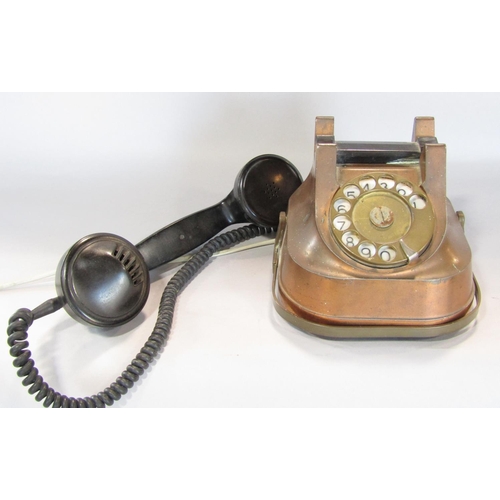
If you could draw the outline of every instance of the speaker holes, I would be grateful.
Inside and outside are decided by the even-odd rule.
[[[138,285],[143,282],[143,274],[141,270],[139,265],[136,260],[135,257],[131,256],[131,252],[127,251],[124,247],[118,245],[112,253],[112,256],[116,258],[122,265],[129,275],[131,279],[134,286]]]
[[[279,192],[280,190],[279,186],[276,186],[275,182],[271,182],[273,183],[267,183],[266,186],[265,193],[270,200],[277,198],[279,196]]]

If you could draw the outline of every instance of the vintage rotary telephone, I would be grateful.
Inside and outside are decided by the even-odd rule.
[[[463,215],[454,212],[445,194],[445,146],[436,142],[432,118],[416,118],[412,143],[361,143],[335,142],[332,118],[318,118],[316,122],[315,163],[311,174],[303,184],[300,174],[290,162],[276,155],[263,155],[253,159],[239,173],[232,191],[222,202],[171,224],[135,245],[116,235],[99,233],[82,238],[61,258],[56,277],[57,297],[49,300],[33,310],[20,309],[9,319],[8,340],[18,373],[29,392],[46,407],[101,407],[111,405],[130,389],[144,372],[164,344],[170,331],[176,298],[188,282],[215,252],[253,237],[271,233],[280,222],[275,244],[273,292],[276,310],[295,326],[317,335],[336,338],[400,338],[433,337],[457,332],[476,317],[480,301],[479,289],[472,275],[470,251],[463,232]],[[95,326],[110,327],[128,322],[142,310],[149,293],[149,271],[203,245],[169,282],[161,298],[157,322],[145,345],[114,383],[95,396],[75,398],[59,394],[47,384],[39,373],[28,349],[28,329],[34,321],[63,307],[73,318]],[[230,224],[252,222],[252,224],[224,233],[203,244]]]

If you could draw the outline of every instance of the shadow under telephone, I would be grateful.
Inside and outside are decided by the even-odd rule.
[[[82,238],[61,258],[56,277],[57,296],[34,309],[19,309],[9,320],[8,340],[18,373],[29,392],[46,407],[101,407],[111,405],[131,388],[158,354],[170,331],[177,296],[210,257],[217,251],[253,237],[270,234],[277,230],[273,263],[273,293],[275,308],[282,317],[301,330],[327,338],[427,338],[444,336],[459,331],[476,318],[480,302],[480,292],[472,272],[471,252],[464,233],[464,215],[454,210],[446,195],[446,148],[435,137],[433,117],[416,117],[411,142],[336,142],[333,117],[319,117],[316,121],[313,170],[304,182],[296,168],[284,158],[274,155],[262,155],[250,161],[237,176],[233,190],[220,203],[170,224],[136,245],[116,235],[99,233]],[[28,329],[34,320],[63,308],[74,318],[94,326],[109,327],[127,323],[141,311],[148,298],[150,282],[149,271],[195,249],[199,249],[169,282],[162,296],[156,326],[144,346],[115,382],[98,394],[83,398],[67,397],[52,389],[39,373],[28,349]],[[252,224],[215,236],[227,226],[244,222]]]

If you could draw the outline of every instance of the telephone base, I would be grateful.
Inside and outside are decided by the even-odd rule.
[[[414,339],[444,337],[461,330],[476,318],[480,302],[480,290],[472,272],[472,253],[465,236],[463,213],[455,211],[446,194],[446,147],[435,138],[433,117],[415,118],[412,141],[408,143],[336,142],[333,117],[318,117],[316,121],[313,166],[310,174],[290,198],[287,213],[281,215],[275,244],[273,293],[275,306],[279,314],[296,327],[321,337],[344,339]]]
[[[364,325],[322,324],[311,321],[297,315],[280,293],[275,270],[273,278],[273,295],[275,308],[280,316],[295,327],[303,331],[325,339],[348,340],[358,339],[387,340],[405,340],[444,338],[456,335],[462,331],[476,319],[481,301],[481,292],[478,284],[474,277],[474,300],[464,315],[457,319],[438,325],[409,326],[399,325]]]

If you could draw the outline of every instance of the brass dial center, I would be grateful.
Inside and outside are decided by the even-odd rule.
[[[394,215],[393,211],[389,208],[385,206],[376,206],[372,208],[369,214],[370,221],[375,227],[383,229],[389,227],[393,224],[394,220]]]

